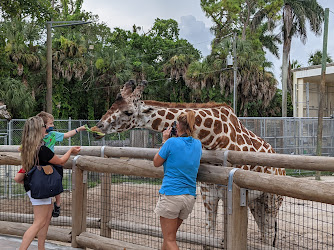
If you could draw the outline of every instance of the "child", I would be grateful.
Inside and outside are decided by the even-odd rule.
[[[54,126],[54,117],[50,114],[46,112],[42,111],[36,115],[40,117],[43,119],[44,123],[46,126],[46,132],[45,136],[43,139],[44,143],[45,141],[45,146],[49,148],[53,153],[54,151],[54,147],[57,142],[60,142],[67,138],[71,137],[78,133],[79,131],[83,131],[86,130],[84,126],[79,127],[66,133],[62,133],[54,131],[53,132]],[[55,196],[56,200],[56,202],[54,202],[54,208],[52,214],[53,217],[58,217],[60,214],[60,194]],[[62,177],[63,175],[63,171],[62,167],[58,165],[54,166],[60,174]]]

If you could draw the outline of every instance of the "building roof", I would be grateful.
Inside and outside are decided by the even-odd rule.
[[[315,66],[310,66],[301,68],[293,69],[292,71],[297,79],[299,79],[303,78],[304,82],[316,83],[320,83],[321,81],[321,71],[322,65],[313,65]],[[334,83],[334,63],[328,63],[326,66],[326,83]]]

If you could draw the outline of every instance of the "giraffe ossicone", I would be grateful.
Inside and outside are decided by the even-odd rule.
[[[181,114],[190,110],[195,111],[195,136],[201,141],[204,148],[210,150],[219,150],[224,149],[242,151],[249,151],[271,153],[275,153],[271,145],[246,128],[240,121],[234,113],[232,108],[226,104],[212,103],[203,104],[193,103],[168,103],[149,100],[141,100],[141,95],[146,83],[144,82],[135,87],[134,81],[130,81],[125,83],[115,101],[110,108],[93,129],[106,134],[125,131],[134,128],[144,128],[160,132],[162,132],[165,127],[169,127],[172,123]],[[283,198],[281,196],[269,194],[261,192],[253,192],[249,201],[249,207],[261,232],[261,235],[264,241],[274,247],[277,238],[277,218],[278,210],[282,203]],[[206,214],[206,227],[212,237],[215,235],[216,220],[217,216],[218,203],[220,199],[224,200],[223,189],[224,187],[220,185],[201,183],[201,192]],[[285,175],[285,168],[275,168],[268,166],[255,166],[245,165],[237,167],[247,170],[277,175]]]

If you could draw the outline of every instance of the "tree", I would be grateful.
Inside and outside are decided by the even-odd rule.
[[[321,65],[322,61],[322,51],[318,50],[315,52],[310,54],[308,62],[309,65]],[[327,54],[327,63],[332,63],[333,61],[330,55]]]
[[[12,78],[0,78],[0,95],[2,100],[6,103],[7,107],[12,113],[14,118],[19,118],[23,117],[25,118],[29,117],[32,113],[34,109],[35,102],[28,90],[26,86],[20,81],[16,80]]]
[[[323,21],[324,17],[324,9],[320,6],[316,0],[284,0],[283,13],[282,21],[283,21],[282,31],[283,37],[283,45],[282,68],[282,115],[283,117],[287,116],[287,96],[289,69],[289,60],[292,38],[295,36],[299,36],[304,44],[307,37],[306,24],[307,20],[310,25],[311,31],[319,35],[321,31],[321,25]],[[289,87],[289,88],[291,92],[291,87]]]

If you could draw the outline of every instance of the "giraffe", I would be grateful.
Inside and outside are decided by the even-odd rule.
[[[0,117],[2,117],[8,120],[11,120],[11,116],[9,112],[7,111],[6,106],[1,100],[0,102]]]
[[[145,128],[155,131],[162,132],[165,127],[170,127],[172,123],[181,114],[190,110],[195,111],[195,135],[201,142],[204,148],[210,150],[219,150],[224,149],[240,151],[249,151],[271,153],[275,153],[271,145],[266,142],[245,127],[235,115],[232,108],[226,104],[212,103],[203,104],[191,103],[167,103],[150,100],[141,100],[141,95],[146,83],[144,81],[134,89],[135,82],[130,79],[123,87],[111,107],[92,130],[99,131],[107,134],[112,133],[125,131],[134,128]],[[278,211],[283,199],[281,196],[266,194],[258,191],[249,196],[249,208],[260,230],[263,241],[275,247],[277,233],[277,217]],[[221,198],[224,202],[223,195],[223,186],[214,184],[201,183],[200,188],[205,210],[206,222],[206,228],[210,236],[214,238],[216,222],[218,203]],[[261,166],[253,166],[245,165],[236,167],[246,170],[259,172],[276,175],[285,175],[285,169]]]

